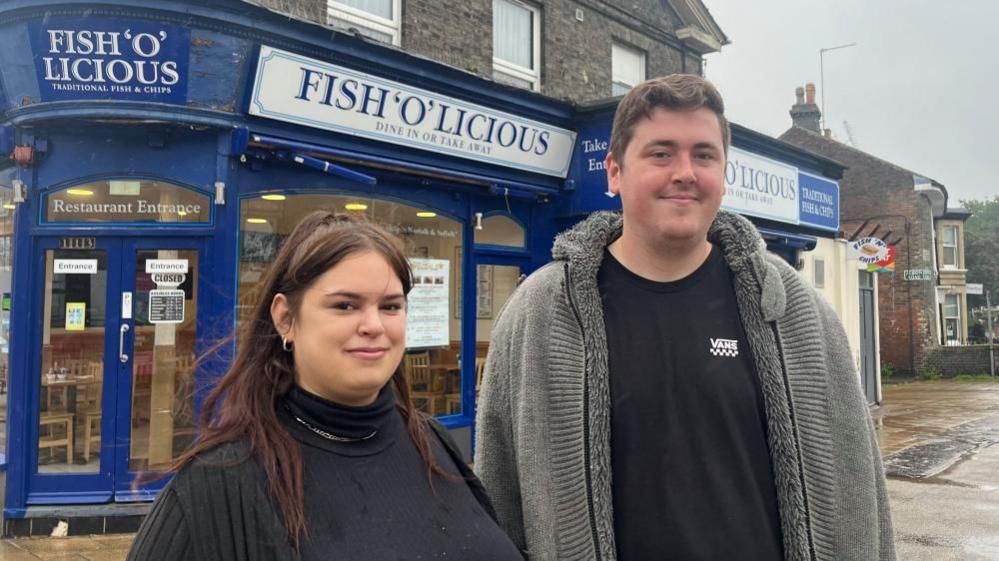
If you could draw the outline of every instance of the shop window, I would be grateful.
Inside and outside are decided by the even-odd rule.
[[[400,0],[327,0],[327,13],[328,23],[335,27],[343,29],[355,29],[362,35],[380,42],[396,45],[400,45]]]
[[[825,288],[825,273],[824,260],[820,259],[814,259],[813,264],[813,283],[816,288]]]
[[[523,227],[508,216],[502,215],[493,215],[483,218],[481,224],[481,229],[476,229],[474,233],[474,244],[479,245],[490,245],[525,248],[525,233]]]
[[[518,87],[534,90],[540,89],[540,12],[536,7],[514,0],[493,0],[493,49],[494,79],[499,82]]]
[[[958,230],[956,226],[944,226],[942,232],[942,256],[943,260],[942,264],[943,268],[950,269],[954,269],[959,268],[958,261],[958,247],[957,249]]]
[[[7,408],[8,396],[9,367],[9,347],[11,320],[11,305],[12,269],[13,259],[11,242],[14,229],[14,213],[15,207],[9,182],[1,182],[0,187],[0,464],[6,463]]]
[[[948,345],[959,345],[962,339],[961,326],[960,301],[958,294],[946,294],[944,302],[944,317],[945,343]]]
[[[206,224],[211,222],[212,202],[208,195],[189,188],[161,181],[133,179],[107,179],[74,185],[45,195],[43,221],[49,223],[155,223]]]
[[[256,297],[254,290],[284,239],[304,216],[318,208],[361,214],[395,234],[401,240],[414,274],[414,285],[408,301],[406,365],[409,373],[413,400],[419,408],[436,416],[460,414],[462,410],[460,358],[461,340],[461,267],[463,251],[462,224],[425,209],[377,199],[337,195],[266,195],[242,200],[237,318],[241,322],[248,318]]]
[[[612,43],[612,95],[616,97],[625,95],[631,88],[645,80],[645,55],[642,51],[616,43]]]

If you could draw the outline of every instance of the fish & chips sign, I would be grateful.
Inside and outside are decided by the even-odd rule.
[[[87,99],[116,99],[181,104],[186,103],[190,31],[182,27],[137,21],[125,21],[90,18],[52,17],[30,25],[30,36],[42,102]]]
[[[558,177],[566,177],[576,134],[570,131],[349,69],[262,45],[248,112],[253,115],[349,134]]]

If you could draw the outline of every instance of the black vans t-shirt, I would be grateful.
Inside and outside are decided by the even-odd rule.
[[[650,281],[631,273],[606,251],[598,277],[608,342],[611,401],[611,450],[615,533],[618,556],[622,561],[659,560],[692,561],[748,560],[757,561],[783,561],[782,542],[774,481],[768,449],[764,404],[737,308],[731,273],[717,248],[713,248],[706,262],[687,278],[667,283]]]

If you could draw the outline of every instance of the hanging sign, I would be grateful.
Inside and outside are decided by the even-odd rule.
[[[151,22],[80,17],[49,16],[28,26],[41,101],[71,101],[85,99],[143,101],[177,104],[185,104],[187,100],[190,31],[182,27]]]
[[[890,246],[880,239],[875,237],[866,237],[850,243],[850,257],[858,260],[860,269],[870,272],[884,272],[893,273],[895,269],[895,246]]]
[[[406,348],[421,348],[446,346],[450,345],[449,332],[449,272],[450,260],[413,258],[409,260],[413,275],[413,286],[408,296],[407,307]]]
[[[157,286],[159,288],[176,288],[186,280],[186,275],[182,273],[152,273],[151,277],[153,281]]]
[[[984,285],[981,283],[966,283],[966,293],[969,295],[984,295]]]
[[[85,331],[86,302],[67,302],[66,306],[65,327],[66,331]]]
[[[97,273],[98,267],[98,259],[54,259],[54,274],[88,274],[92,275]]]
[[[147,259],[145,265],[145,271],[147,274],[160,273],[188,273],[188,260],[184,259]]]
[[[148,318],[150,323],[157,324],[163,323],[170,324],[180,323],[184,321],[184,308],[185,296],[184,291],[172,289],[162,290],[157,289],[149,291],[149,307]]]
[[[249,114],[410,147],[563,178],[567,175],[576,134],[568,130],[329,63],[262,45],[248,110]]]

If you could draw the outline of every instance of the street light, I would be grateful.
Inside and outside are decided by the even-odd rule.
[[[825,129],[826,122],[825,103],[824,74],[824,63],[823,59],[826,52],[856,46],[856,43],[851,43],[827,48],[820,48],[820,84],[822,104],[821,109],[821,119],[822,123],[821,127],[824,132]]]

